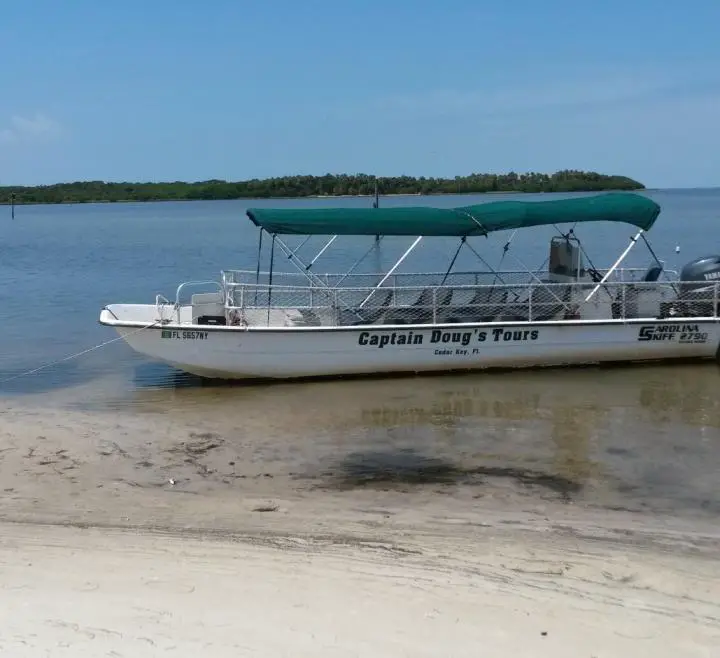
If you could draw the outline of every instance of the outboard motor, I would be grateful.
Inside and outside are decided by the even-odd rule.
[[[699,258],[685,265],[682,269],[680,275],[681,288],[683,291],[703,287],[720,281],[720,255],[712,255]]]
[[[678,300],[682,305],[683,309],[678,309],[690,316],[711,316],[716,314],[717,309],[713,309],[713,302],[715,298],[715,284],[720,282],[720,255],[713,255],[699,258],[686,264],[682,269],[680,275]]]

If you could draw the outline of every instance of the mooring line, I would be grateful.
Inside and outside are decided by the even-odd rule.
[[[44,364],[38,367],[15,375],[0,381],[1,385],[19,378],[33,374],[39,371],[70,360],[81,357],[86,354],[119,341],[123,340],[128,336],[133,335],[142,331],[148,329],[161,322],[160,320],[156,320],[151,323],[128,333],[123,336],[119,336],[89,348],[77,353],[72,354],[55,361]]]

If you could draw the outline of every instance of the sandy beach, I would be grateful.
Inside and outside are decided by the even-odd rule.
[[[574,658],[713,656],[720,645],[720,533],[710,519],[591,508],[568,501],[561,483],[535,483],[527,473],[471,486],[437,477],[355,486],[337,478],[309,477],[310,468],[291,474],[269,447],[279,440],[281,419],[268,419],[262,439],[249,417],[231,442],[225,422],[206,415],[201,425],[189,414],[89,412],[6,402],[0,411],[2,494],[0,501],[0,566],[2,570],[0,648],[7,656],[191,656],[202,650],[204,656],[500,656]],[[302,405],[287,412],[301,422]]]
[[[400,537],[377,541],[348,535],[324,536],[267,533],[211,539],[167,533],[2,525],[0,546],[3,574],[1,647],[5,655],[17,656],[190,656],[201,650],[204,656],[506,656],[570,658],[713,656],[719,641],[717,560],[696,547],[693,555],[675,546],[633,548],[588,538],[527,534],[488,527],[468,537],[454,538],[451,527],[443,537]]]

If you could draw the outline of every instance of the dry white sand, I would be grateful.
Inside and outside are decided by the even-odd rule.
[[[639,514],[601,512],[505,491],[480,497],[460,486],[439,492],[432,486],[406,489],[314,490],[285,476],[270,462],[267,478],[253,461],[235,462],[229,446],[211,432],[191,438],[182,418],[134,418],[7,406],[2,410],[0,460],[3,495],[0,501],[0,651],[2,656],[206,656],[309,657],[492,656],[572,658],[649,657],[656,658],[715,657],[720,646],[720,531],[692,522]]]
[[[496,535],[494,531],[479,533],[474,542],[454,541],[451,536],[434,541],[390,543],[358,542],[352,544],[294,536],[242,540],[186,538],[162,534],[3,525],[0,546],[2,577],[0,651],[10,657],[65,656],[268,656],[478,657],[490,656],[578,658],[716,656],[720,640],[720,588],[717,561],[622,548],[559,539]]]

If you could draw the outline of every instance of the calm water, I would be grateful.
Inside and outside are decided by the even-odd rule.
[[[556,477],[595,483],[588,490],[611,492],[629,498],[628,506],[646,499],[706,511],[720,511],[720,495],[714,485],[720,472],[720,405],[716,402],[720,371],[715,365],[468,375],[385,381],[262,386],[204,386],[161,365],[151,364],[119,342],[0,386],[0,396],[137,414],[150,410],[191,409],[194,415],[240,414],[252,408],[259,428],[263,422],[257,411],[304,408],[313,422],[297,425],[297,414],[288,417],[278,440],[292,440],[294,434],[323,433],[327,453],[305,456],[307,471],[331,471],[346,458],[345,467],[401,471],[439,459],[457,468],[472,455],[473,469],[537,469]],[[247,202],[213,202],[19,207],[13,222],[7,208],[0,208],[0,305],[3,321],[0,348],[0,380],[115,338],[114,332],[96,323],[101,306],[114,302],[151,302],[158,292],[173,300],[176,286],[183,281],[216,279],[221,269],[254,268],[258,233],[244,215]],[[720,251],[720,190],[648,191],[664,210],[648,237],[668,267],[677,268],[699,256]],[[514,269],[543,264],[553,230],[539,229],[516,235],[503,262],[501,249],[507,234],[476,241],[476,246],[490,265]],[[596,266],[608,266],[626,245],[633,226],[582,226],[578,233]],[[403,271],[444,270],[456,242],[426,243],[407,262]],[[339,239],[317,263],[317,271],[332,270],[368,248],[369,240]],[[509,197],[400,197],[381,200],[383,205],[461,205]],[[367,199],[252,202],[254,206],[370,205]],[[409,240],[388,240],[372,268],[390,263],[409,244]],[[626,264],[646,267],[651,257],[640,244]],[[469,251],[458,261],[457,270],[479,266]],[[320,238],[301,253],[308,254],[323,244]]]

